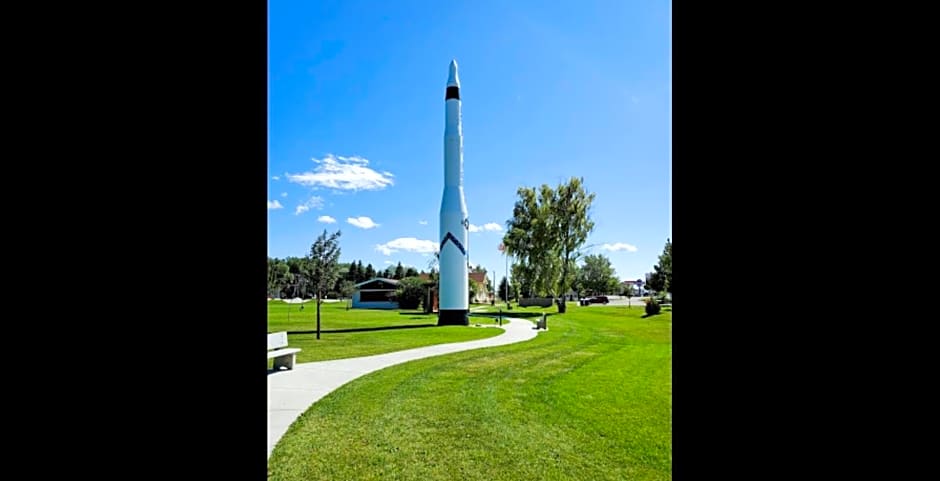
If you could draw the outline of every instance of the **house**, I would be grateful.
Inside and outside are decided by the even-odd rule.
[[[487,274],[485,271],[475,272],[472,271],[468,273],[469,279],[476,284],[478,284],[478,288],[475,292],[471,291],[471,296],[470,303],[490,303],[490,301],[494,299],[493,293],[488,291],[486,286]]]
[[[354,285],[354,292],[352,298],[352,308],[387,309],[397,309],[399,306],[395,296],[396,291],[399,285],[399,280],[383,278],[374,278]]]

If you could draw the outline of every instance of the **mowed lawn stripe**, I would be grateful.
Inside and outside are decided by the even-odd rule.
[[[413,361],[366,375],[325,396],[298,419],[275,449],[269,463],[270,479],[411,479],[418,480],[671,479],[671,312],[644,319],[642,309],[572,306],[566,314],[549,317],[549,330],[531,341]]]

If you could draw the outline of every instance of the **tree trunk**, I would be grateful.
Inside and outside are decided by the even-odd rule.
[[[316,301],[317,305],[316,307],[317,313],[316,311],[317,324],[316,339],[319,340],[320,338],[320,294],[319,290],[317,290],[317,294]]]
[[[566,283],[567,278],[568,274],[568,265],[569,263],[568,258],[570,253],[565,249],[564,258],[562,269],[562,275],[560,285],[561,296],[558,305],[558,313],[566,313],[566,299],[565,297],[568,291]]]

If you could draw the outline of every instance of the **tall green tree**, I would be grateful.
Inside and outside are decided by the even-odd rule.
[[[579,271],[579,283],[582,288],[592,294],[609,294],[614,293],[618,290],[616,287],[619,282],[608,258],[601,254],[584,256],[584,262]]]
[[[644,286],[648,291],[653,292],[663,292],[665,284],[665,280],[661,273],[657,272],[654,268],[654,272],[647,273],[645,276],[646,278]]]
[[[668,238],[663,252],[658,258],[657,264],[654,267],[653,272],[647,274],[646,284],[648,289],[658,292],[668,292],[671,296],[672,290],[671,291],[672,283],[671,279],[672,271],[672,265],[671,260],[672,248],[671,240]]]
[[[317,313],[317,327],[316,338],[320,340],[321,310],[322,296],[332,287],[339,274],[339,257],[341,251],[338,240],[341,235],[341,230],[329,235],[325,229],[313,244],[306,265],[307,269],[306,276],[316,294]]]
[[[504,275],[500,281],[497,294],[502,301],[506,302],[515,296],[514,288],[507,283],[507,279]]]
[[[399,261],[395,269],[394,274],[394,279],[399,280],[403,279],[405,276],[405,270],[400,261]]]
[[[413,267],[408,267],[404,273],[404,277],[417,277],[419,276],[419,272]]]
[[[566,307],[563,296],[575,280],[576,262],[581,247],[594,227],[589,212],[596,194],[585,192],[582,179],[572,177],[568,182],[562,183],[554,189],[544,184],[538,189],[522,187],[517,192],[519,197],[513,209],[513,218],[507,222],[507,232],[503,239],[506,251],[516,259],[513,270],[514,281],[518,278],[519,284],[534,291],[539,295],[547,294],[558,298],[558,313],[565,313]]]
[[[659,264],[653,268],[660,272],[661,271],[664,282],[663,289],[671,295],[672,293],[672,263],[671,259],[672,253],[672,248],[671,239],[668,238],[663,252],[659,257]]]
[[[272,297],[276,297],[277,295],[276,291],[277,287],[277,273],[275,269],[276,264],[275,260],[268,256],[267,261],[267,287],[268,295]]]
[[[369,279],[371,277],[367,277],[365,269],[362,264],[361,260],[357,261],[356,279],[355,283],[357,284]]]
[[[583,185],[583,179],[573,177],[566,183],[562,183],[557,187],[554,199],[553,214],[553,223],[557,228],[556,236],[561,250],[561,259],[562,271],[559,281],[558,292],[563,294],[567,292],[574,276],[571,267],[576,261],[578,251],[594,228],[594,223],[590,217],[589,210],[595,198],[595,194],[586,192]],[[566,311],[563,298],[558,305],[560,314]]]
[[[347,271],[346,280],[350,281],[354,284],[358,283],[359,275],[358,264],[354,261],[349,264],[349,270]]]
[[[366,267],[364,271],[364,276],[363,281],[371,279],[377,276],[375,270],[371,264],[370,262]]]
[[[554,242],[550,215],[553,192],[546,184],[539,189],[522,187],[517,190],[518,198],[513,208],[513,218],[507,221],[507,231],[503,239],[506,252],[514,258],[512,269],[512,278],[519,286],[521,295],[528,297],[540,295],[553,294],[557,259],[557,247]]]
[[[275,258],[272,266],[275,297],[285,297],[293,281],[293,274],[290,273],[288,265],[282,260]]]

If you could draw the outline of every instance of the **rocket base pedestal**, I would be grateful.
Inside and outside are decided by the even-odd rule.
[[[468,316],[469,310],[440,310],[439,315],[438,326],[449,325],[456,325],[469,326],[469,318]]]

